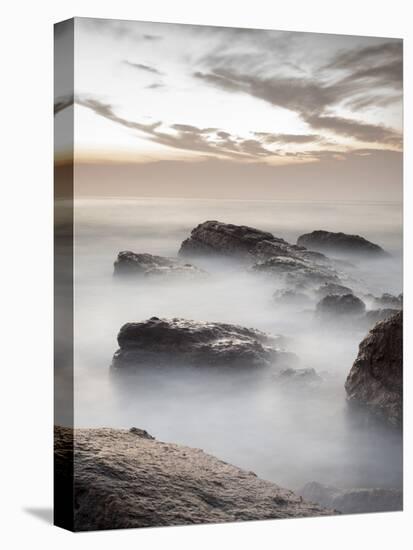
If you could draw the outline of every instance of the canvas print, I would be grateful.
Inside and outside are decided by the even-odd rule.
[[[402,39],[79,18],[56,24],[55,29],[55,524],[74,531],[169,526],[402,510],[402,65]]]

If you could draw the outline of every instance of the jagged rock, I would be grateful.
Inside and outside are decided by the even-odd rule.
[[[275,238],[271,233],[262,231],[251,227],[228,224],[217,221],[207,221],[200,224],[192,230],[191,236],[182,243],[179,254],[183,256],[189,256],[211,254],[216,254],[228,256],[248,257],[258,243],[265,240],[282,245],[287,243],[282,239]]]
[[[262,261],[275,256],[282,256],[300,259],[322,264],[328,264],[329,260],[324,254],[307,250],[302,246],[291,244],[281,238],[276,237],[272,234],[252,227],[229,224],[217,221],[207,221],[200,224],[192,230],[190,237],[183,241],[179,252],[180,256],[193,256],[209,254],[240,258],[251,262]]]
[[[371,256],[382,256],[386,255],[385,251],[378,245],[373,243],[358,235],[351,235],[340,232],[336,233],[322,230],[318,230],[300,236],[297,241],[297,244],[313,250],[324,252],[336,252],[354,255],[361,254]]]
[[[311,303],[310,297],[305,293],[289,289],[282,289],[274,292],[273,297],[274,301],[279,305],[286,305],[290,306],[294,305],[299,307],[307,305]]]
[[[191,264],[184,264],[175,259],[143,253],[138,254],[130,251],[120,251],[114,265],[114,274],[118,276],[136,276],[178,278],[198,278],[208,276],[207,272]]]
[[[392,511],[399,511],[403,509],[403,494],[401,490],[392,489],[372,488],[341,489],[321,484],[317,482],[309,482],[297,492],[305,499],[314,502],[325,507],[334,509],[345,514],[352,513],[362,513]]]
[[[159,441],[147,437],[147,432],[136,429],[132,431],[106,428],[90,429],[73,429],[57,427],[55,431],[55,450],[59,469],[71,468],[70,456],[64,464],[64,449],[71,449],[74,441],[74,530],[79,531],[198,524],[282,518],[324,516],[336,513],[305,501],[294,493],[271,482],[260,479],[253,473],[228,464],[198,449]]]
[[[386,420],[391,425],[400,426],[402,422],[402,363],[403,315],[401,311],[391,317],[377,323],[360,344],[358,355],[351,369],[346,381],[345,386],[349,402],[360,407],[378,417]]]
[[[335,294],[326,296],[318,302],[316,309],[318,314],[323,317],[342,316],[360,316],[365,313],[365,304],[361,299],[351,294],[337,295]]]
[[[335,283],[325,283],[315,290],[315,293],[318,298],[321,299],[329,295],[341,295],[352,294],[353,292],[351,288]]]
[[[112,365],[116,367],[141,367],[147,365],[167,366],[172,363],[182,364],[194,366],[230,366],[251,368],[294,363],[296,356],[281,349],[282,337],[274,337],[257,330],[229,324],[219,323],[200,322],[178,318],[168,319],[160,319],[155,316],[143,322],[125,324],[120,330],[118,337],[119,350],[114,355]]]

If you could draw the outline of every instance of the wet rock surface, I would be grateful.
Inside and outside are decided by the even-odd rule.
[[[258,330],[222,323],[199,322],[180,318],[169,319],[153,317],[143,322],[125,324],[120,330],[118,337],[119,350],[114,354],[112,367],[138,367],[148,365],[167,365],[171,363],[195,366],[229,366],[250,368],[277,365],[287,365],[296,361],[296,355],[282,350],[282,337],[270,336]]]
[[[74,458],[76,466],[74,474],[74,529],[78,531],[196,524],[329,515],[335,513],[316,504],[306,502],[299,496],[271,482],[262,480],[252,473],[226,463],[198,449],[157,441],[144,430],[137,429],[125,430],[101,428],[97,429],[73,429],[57,427],[55,431],[55,450],[59,465],[64,456],[64,448],[71,448],[74,438]]]
[[[318,504],[325,507],[334,509],[342,513],[363,513],[389,511],[399,511],[403,509],[403,495],[402,490],[377,488],[367,488],[341,489],[316,482],[310,482],[300,489],[297,493],[307,500]]]
[[[402,423],[402,357],[403,313],[400,311],[389,318],[377,323],[360,344],[358,355],[346,380],[345,387],[350,404],[361,407],[362,411],[373,415],[386,421],[391,425],[400,427]]]
[[[318,302],[316,309],[317,313],[320,317],[345,316],[360,316],[364,314],[366,308],[364,302],[359,298],[351,294],[334,294],[332,295],[328,295]]]
[[[297,244],[313,250],[330,253],[333,252],[338,252],[351,255],[357,255],[364,254],[371,257],[378,256],[385,256],[386,252],[378,245],[369,241],[361,236],[347,234],[340,232],[332,232],[321,230],[317,230],[309,233],[301,235],[297,240]]]
[[[168,279],[179,278],[199,279],[208,275],[205,271],[191,264],[185,264],[173,258],[169,258],[145,253],[136,253],[129,251],[120,251],[114,265],[114,275],[131,277],[135,276],[156,277],[167,277]]]

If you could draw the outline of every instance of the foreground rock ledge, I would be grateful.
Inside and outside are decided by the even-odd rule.
[[[402,363],[403,313],[401,311],[385,320],[378,322],[360,344],[358,355],[348,376],[345,386],[350,402],[361,406],[377,416],[384,419],[390,424],[396,426],[401,426],[402,420]]]
[[[195,366],[228,366],[252,368],[274,365],[289,365],[296,362],[296,356],[281,349],[282,338],[268,335],[258,330],[225,323],[201,322],[180,318],[163,318],[153,317],[145,321],[125,324],[120,330],[118,337],[119,350],[114,354],[112,367],[137,367],[149,365],[164,366],[173,363]]]
[[[309,503],[290,491],[282,488],[271,482],[257,478],[255,474],[230,465],[198,449],[157,441],[143,430],[91,429],[72,429],[58,427],[55,431],[55,452],[60,470],[64,469],[74,434],[75,472],[74,476],[75,500],[75,516],[74,527],[76,531],[181,525],[268,519],[322,516],[335,513],[315,504]]]

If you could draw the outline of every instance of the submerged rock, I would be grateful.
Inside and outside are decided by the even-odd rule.
[[[142,253],[138,254],[130,251],[120,251],[114,265],[114,275],[121,276],[135,276],[156,277],[179,278],[197,278],[204,277],[208,275],[205,271],[191,264],[184,264],[175,259],[166,257],[153,255],[146,253]]]
[[[385,251],[378,245],[373,243],[358,235],[351,235],[340,232],[336,233],[322,230],[317,230],[300,236],[297,241],[297,244],[313,250],[324,252],[338,252],[353,255],[384,256],[386,255]]]
[[[307,389],[313,387],[319,387],[323,383],[323,379],[317,372],[314,368],[307,368],[297,369],[289,368],[281,371],[276,377],[276,382],[283,384],[291,384],[295,388],[300,387],[304,387]]]
[[[228,464],[198,449],[155,440],[143,430],[123,430],[103,428],[93,429],[73,429],[57,427],[55,431],[55,454],[61,462],[61,450],[74,444],[74,530],[79,531],[198,524],[267,519],[322,516],[336,513],[305,501],[294,493],[271,482],[260,479],[253,473]]]
[[[379,308],[383,308],[390,309],[388,308],[397,309],[402,309],[403,305],[403,298],[402,294],[395,296],[389,293],[383,293],[381,297],[374,297],[374,305]]]
[[[382,309],[370,310],[366,312],[364,317],[362,320],[362,324],[368,329],[372,328],[377,322],[387,319],[396,314],[399,310],[398,309],[384,308]]]
[[[349,402],[360,407],[367,412],[386,420],[390,425],[401,426],[402,422],[402,361],[403,315],[401,311],[388,319],[378,322],[360,344],[358,355],[351,369],[346,381],[345,386]]]
[[[199,322],[180,318],[166,319],[154,317],[142,322],[125,324],[120,330],[118,337],[119,350],[114,354],[112,366],[117,367],[140,367],[148,365],[168,366],[172,363],[194,366],[230,366],[251,368],[269,366],[273,364],[289,364],[295,360],[296,356],[281,349],[282,337],[274,337],[257,330],[229,324],[219,323]]]
[[[318,302],[316,308],[318,315],[324,317],[341,316],[359,316],[365,313],[365,304],[361,299],[351,294],[336,294],[332,295],[328,295]]]
[[[257,263],[252,266],[251,271],[258,273],[275,276],[282,279],[287,285],[296,288],[307,288],[318,285],[322,283],[339,281],[338,275],[332,270],[305,260],[301,259],[282,256],[278,256]]]
[[[288,289],[274,291],[273,298],[276,304],[281,305],[292,306],[296,306],[301,307],[306,305],[311,304],[311,300],[309,296],[305,293],[294,290]]]
[[[326,283],[315,289],[315,293],[318,298],[321,299],[329,295],[340,295],[353,294],[353,290],[348,287],[335,283]]]
[[[334,509],[345,514],[356,513],[382,512],[387,511],[399,511],[403,509],[403,494],[401,490],[392,489],[372,488],[341,489],[316,482],[309,482],[297,492],[305,499],[316,503],[325,507]]]

